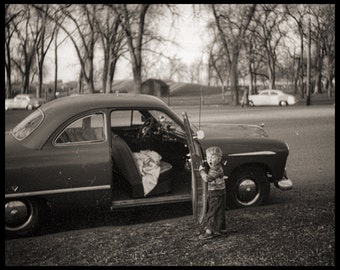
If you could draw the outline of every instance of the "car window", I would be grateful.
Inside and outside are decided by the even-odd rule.
[[[261,92],[260,95],[269,95],[269,92],[265,91],[267,92]]]
[[[138,111],[134,110],[116,110],[112,112],[111,113],[111,127],[129,127],[137,125],[142,125],[143,123],[143,118],[142,114]]]
[[[278,95],[278,93],[277,92],[273,92],[272,90],[271,95]]]
[[[100,142],[105,140],[105,126],[104,117],[103,113],[96,113],[89,115],[76,120],[66,127],[60,135],[56,138],[56,144],[62,144],[77,143]]]
[[[39,126],[42,121],[44,117],[42,112],[38,109],[32,113],[28,116],[12,129],[11,134],[18,140],[22,140],[26,138],[28,136]]]

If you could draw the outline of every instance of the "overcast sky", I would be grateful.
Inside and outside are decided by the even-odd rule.
[[[176,29],[169,29],[167,25],[161,32],[163,34],[174,39],[181,47],[168,46],[162,50],[166,50],[168,56],[176,56],[182,59],[185,64],[189,64],[202,57],[202,53],[203,41],[202,36],[204,35],[205,19],[193,19],[192,12],[192,5],[185,5],[183,4],[178,6],[181,16],[175,25]],[[59,66],[58,74],[58,78],[64,82],[78,79],[79,71],[79,62],[76,55],[75,50],[71,42],[68,41],[63,43],[63,45],[59,47],[58,54],[58,62]],[[126,64],[126,60],[123,60],[118,64],[114,80],[128,79],[132,79],[131,71],[131,67]],[[54,80],[54,52],[51,51],[47,59],[47,64],[49,67],[49,73],[45,79],[45,83]]]

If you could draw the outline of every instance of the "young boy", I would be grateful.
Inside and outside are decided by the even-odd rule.
[[[205,233],[200,235],[199,238],[200,240],[210,239],[217,235],[220,235],[225,232],[225,208],[226,200],[225,185],[224,174],[221,162],[222,160],[222,150],[218,147],[211,147],[206,150],[206,156],[207,162],[210,168],[206,170],[201,164],[199,171],[201,176],[204,181],[208,183],[208,194],[207,198],[208,202],[208,209],[204,219],[206,227]]]

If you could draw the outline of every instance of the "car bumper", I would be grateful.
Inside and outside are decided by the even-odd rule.
[[[291,180],[287,177],[286,172],[285,172],[282,179],[275,182],[274,183],[275,187],[281,189],[279,190],[284,191],[291,190],[293,188],[293,184]]]
[[[282,179],[276,182],[277,183],[276,187],[280,189],[282,191],[286,191],[292,189],[293,185],[291,180],[289,179]]]

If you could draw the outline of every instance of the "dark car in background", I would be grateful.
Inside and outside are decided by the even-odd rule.
[[[19,234],[27,234],[36,231],[42,223],[45,214],[55,207],[99,207],[111,209],[178,202],[194,201],[192,194],[192,177],[188,144],[188,136],[193,136],[198,155],[203,161],[205,154],[205,149],[211,146],[219,146],[223,152],[223,166],[227,189],[227,208],[249,207],[265,203],[269,197],[271,184],[282,190],[289,190],[293,183],[287,178],[285,169],[289,150],[286,143],[268,137],[262,127],[244,125],[230,126],[230,131],[238,135],[220,138],[197,136],[202,133],[191,127],[192,134],[187,135],[183,120],[168,106],[158,98],[147,95],[119,94],[93,94],[68,97],[57,99],[43,105],[29,115],[5,135],[5,230]]]

